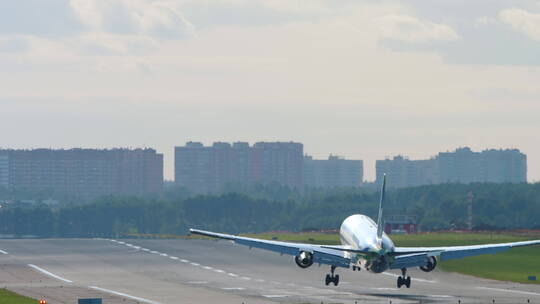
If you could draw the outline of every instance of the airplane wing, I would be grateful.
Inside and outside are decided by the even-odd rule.
[[[262,249],[293,256],[297,256],[302,251],[308,252],[313,254],[313,262],[316,263],[329,265],[346,268],[348,269],[351,261],[343,251],[326,248],[324,248],[320,245],[316,245],[299,243],[294,243],[278,241],[265,240],[212,232],[195,229],[190,229],[190,233],[221,239],[230,240],[237,244],[244,245],[250,247]]]
[[[424,264],[429,257],[439,257],[439,260],[443,261],[485,254],[493,254],[505,251],[515,247],[538,245],[540,244],[540,240],[535,240],[531,241],[526,241],[507,243],[478,245],[460,246],[436,247],[396,247],[393,253],[391,254],[395,256],[393,263],[389,266],[393,269],[421,266]]]

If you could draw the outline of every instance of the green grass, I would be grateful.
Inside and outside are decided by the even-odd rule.
[[[5,289],[0,289],[0,304],[37,304],[39,300],[37,300],[22,296],[12,292]]]
[[[508,251],[492,255],[485,255],[441,262],[439,265],[440,269],[451,272],[456,272],[485,278],[524,283],[540,284],[540,281],[528,281],[528,275],[535,275],[540,279],[540,246],[515,248]],[[405,235],[392,235],[391,237],[396,246],[448,246],[512,242],[533,239],[540,239],[539,235],[523,235],[480,233],[459,233],[436,233]],[[322,244],[339,244],[338,234],[310,233],[267,233],[248,236],[270,239],[276,236],[278,240]]]

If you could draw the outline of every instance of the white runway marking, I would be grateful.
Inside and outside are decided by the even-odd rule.
[[[225,288],[220,288],[223,290],[245,290],[245,288],[241,287],[229,287]]]
[[[0,253],[3,254],[7,255],[9,253],[3,250],[0,250]]]
[[[140,302],[143,302],[151,304],[161,304],[161,303],[143,298],[138,297],[129,295],[124,293],[119,292],[102,288],[95,286],[89,286],[89,288],[90,288],[104,292],[116,295],[123,297],[129,298]]]
[[[61,277],[50,272],[37,266],[32,264],[28,264],[28,266],[44,274],[49,276],[67,283],[73,283],[72,281]]]
[[[263,297],[270,298],[280,298],[287,297],[287,295],[262,295]]]
[[[204,269],[208,270],[212,270],[218,273],[226,273],[224,270],[219,269],[215,269],[209,266],[204,266],[199,264],[185,259],[181,259],[175,256],[169,256],[168,254],[144,248],[127,243],[114,240],[109,241],[116,242],[119,244],[123,244],[129,247],[148,252],[154,254],[158,254],[161,256],[168,257],[173,260],[178,260],[184,263],[189,263],[194,266],[200,266]],[[197,281],[193,282],[187,282],[193,284],[202,284],[207,282],[205,281]],[[227,273],[230,277],[239,277],[239,275],[232,273]],[[241,279],[246,280],[252,280],[252,278],[243,276]],[[260,282],[266,282],[262,279],[254,279],[255,281]],[[280,295],[274,296],[270,295],[269,297],[283,297]],[[272,282],[276,284],[280,284],[280,282]],[[289,284],[289,286],[296,286],[293,284]],[[233,288],[239,290],[241,290],[237,288]],[[221,289],[228,290],[223,288]]]
[[[442,298],[454,298],[454,296],[446,295],[428,295],[429,297]]]
[[[516,293],[529,295],[540,296],[540,293],[529,292],[525,291],[514,290],[504,289],[495,288],[483,287],[475,287],[478,289],[490,290],[495,291],[511,293]]]
[[[209,282],[205,281],[190,281],[186,283],[190,284],[206,284]]]
[[[380,287],[374,287],[370,289],[377,290],[386,290],[395,291],[399,290],[398,288],[394,288]]]
[[[436,283],[436,281],[422,279],[416,278],[411,278],[412,281],[415,281],[429,283]],[[397,277],[395,278],[399,277],[399,275],[387,272],[383,272],[382,274],[390,276]]]

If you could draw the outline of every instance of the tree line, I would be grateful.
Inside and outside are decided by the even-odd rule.
[[[0,209],[0,235],[31,235],[41,237],[105,237],[126,234],[185,234],[190,227],[233,233],[273,231],[281,230],[294,231],[317,229],[338,229],[343,219],[352,214],[361,213],[376,218],[379,196],[376,191],[367,191],[360,188],[334,189],[311,189],[301,195],[295,191],[279,188],[277,194],[262,186],[263,191],[258,194],[254,192],[245,194],[234,192],[217,195],[200,195],[196,196],[176,195],[174,191],[166,193],[162,199],[106,196],[82,205],[65,205],[58,207],[51,207],[41,204],[26,206],[15,204],[3,205]],[[540,229],[540,184],[499,184],[478,183],[474,184],[443,184],[393,190],[388,192],[385,210],[386,214],[415,216],[421,230],[430,231],[466,228],[468,200],[467,196],[470,191],[473,196],[473,217],[475,229],[489,230],[504,229]]]

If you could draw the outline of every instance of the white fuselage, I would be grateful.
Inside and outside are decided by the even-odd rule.
[[[358,266],[370,271],[378,273],[387,269],[389,261],[386,253],[394,252],[394,245],[390,238],[383,232],[381,241],[377,236],[377,225],[370,217],[359,214],[348,216],[344,221],[340,228],[340,239],[342,244],[356,250],[373,252],[375,255],[363,254],[355,254],[353,253],[349,256]]]

